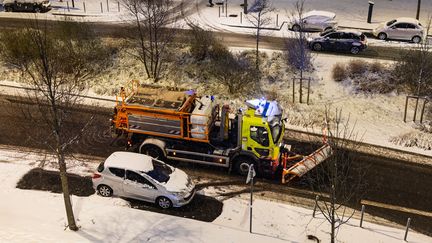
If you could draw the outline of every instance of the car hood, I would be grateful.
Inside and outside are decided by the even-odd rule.
[[[193,190],[194,186],[194,184],[187,174],[183,171],[178,169],[175,169],[170,175],[170,179],[164,185],[167,191],[172,192],[188,192]]]

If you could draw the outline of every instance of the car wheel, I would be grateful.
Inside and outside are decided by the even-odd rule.
[[[168,209],[172,207],[172,203],[171,200],[166,197],[158,197],[156,201],[157,204],[160,208],[164,209]]]
[[[314,43],[312,46],[313,50],[316,51],[322,51],[322,45],[319,43]]]
[[[245,176],[248,174],[250,165],[250,164],[254,163],[252,161],[252,159],[245,157],[241,157],[235,161],[234,168],[237,174],[238,173],[240,175]]]
[[[292,26],[292,30],[298,32],[302,29],[301,28],[300,25],[296,24]]]
[[[350,50],[351,54],[358,54],[360,51],[359,47],[354,46],[353,48],[352,46]]]
[[[378,34],[378,39],[382,40],[386,40],[387,38],[387,34],[382,32]]]
[[[417,36],[415,36],[412,38],[412,42],[416,43],[420,43],[421,41],[421,37]]]
[[[105,185],[100,185],[98,188],[98,190],[99,194],[103,197],[111,197],[113,193],[113,191],[109,186]]]
[[[140,153],[148,155],[156,159],[163,160],[165,156],[164,155],[162,151],[159,147],[152,145],[144,145],[141,149]]]

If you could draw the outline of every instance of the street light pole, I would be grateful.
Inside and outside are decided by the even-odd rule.
[[[419,20],[420,15],[421,1],[422,0],[418,0],[417,8],[416,19]]]

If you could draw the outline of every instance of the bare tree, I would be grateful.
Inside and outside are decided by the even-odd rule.
[[[256,70],[259,70],[259,44],[261,35],[261,30],[263,27],[271,22],[271,17],[268,16],[269,13],[274,11],[273,6],[272,8],[270,0],[255,0],[255,1],[249,11],[249,14],[245,16],[251,24],[252,23],[256,29],[255,35],[256,39],[256,61],[255,66],[256,64]]]
[[[356,161],[355,151],[357,146],[355,142],[359,140],[358,134],[354,130],[355,125],[351,127],[349,116],[344,122],[341,110],[336,110],[333,118],[330,117],[330,111],[327,109],[325,114],[326,122],[325,128],[327,132],[327,141],[332,149],[332,155],[313,170],[308,173],[306,177],[313,190],[319,197],[317,208],[324,216],[326,220],[330,223],[331,231],[331,243],[335,242],[337,231],[341,226],[349,221],[354,214],[355,211],[348,210],[348,206],[357,203],[365,192],[365,186],[364,179],[366,172],[366,168],[360,166]]]
[[[304,72],[308,70],[312,67],[312,63],[313,57],[311,52],[308,46],[307,37],[308,39],[307,33],[303,32],[303,27],[304,1],[297,1],[294,5],[294,11],[291,15],[292,18],[298,20],[296,21],[300,26],[299,31],[294,31],[294,37],[287,38],[285,42],[285,51],[287,65],[292,67],[299,72],[301,82],[302,81]]]
[[[67,19],[63,21],[40,21],[36,19],[29,20],[27,28],[0,33],[0,58],[5,63],[12,66],[21,71],[23,81],[33,88],[27,95],[26,99],[29,104],[37,104],[26,111],[21,111],[39,128],[44,128],[37,132],[45,135],[38,138],[42,144],[56,155],[59,170],[69,230],[78,231],[74,216],[70,198],[66,164],[66,156],[80,139],[83,131],[89,122],[85,123],[79,128],[77,123],[69,124],[73,118],[72,112],[80,103],[80,95],[86,88],[87,81],[102,69],[109,58],[109,54],[98,39],[93,35],[91,30],[87,24],[74,22]]]
[[[169,50],[169,44],[172,43],[175,32],[174,28],[168,28],[170,23],[175,22],[175,21],[171,8],[173,4],[173,0],[123,0],[123,4],[132,17],[132,21],[131,23],[134,27],[128,32],[132,34],[132,41],[133,51],[131,54],[140,61],[143,65],[148,78],[153,79],[156,83],[160,78],[160,76],[165,66]]]

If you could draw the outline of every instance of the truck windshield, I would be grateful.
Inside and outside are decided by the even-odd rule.
[[[271,131],[273,140],[273,143],[276,144],[279,140],[282,132],[282,128],[281,124],[284,124],[282,123],[278,123],[271,126],[270,127]]]
[[[152,159],[153,166],[153,170],[146,172],[146,174],[153,178],[155,180],[161,183],[164,183],[169,181],[170,177],[169,175],[174,171],[168,166],[156,160]]]

